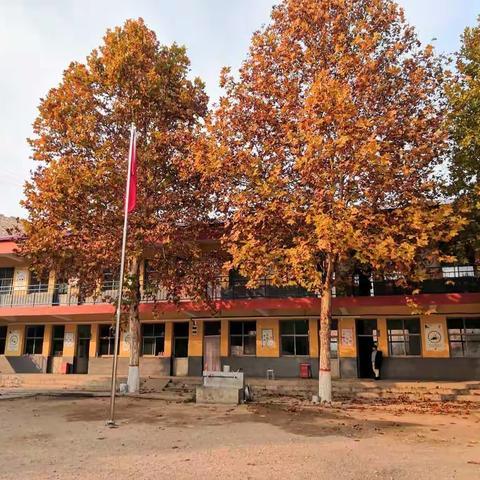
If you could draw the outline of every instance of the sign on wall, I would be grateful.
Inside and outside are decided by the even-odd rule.
[[[262,329],[262,347],[273,348],[274,346],[274,342],[273,329]]]
[[[130,351],[131,336],[130,332],[128,332],[124,334],[123,339],[123,350],[126,351]]]
[[[22,284],[26,282],[27,276],[27,271],[23,270],[17,270],[16,275],[16,283],[18,284]]]
[[[425,337],[426,351],[434,352],[437,351],[441,351],[445,349],[444,340],[443,328],[441,323],[432,323],[428,322],[430,323],[425,323]]]
[[[341,329],[341,342],[342,346],[347,347],[353,347],[354,343],[353,336],[353,329],[351,328],[345,328]]]
[[[74,345],[74,333],[70,332],[66,332],[64,338],[64,347],[73,347]]]
[[[192,320],[192,336],[196,336],[198,333],[198,325],[196,320]]]
[[[12,352],[16,352],[18,349],[20,341],[20,332],[17,330],[12,330],[9,334],[7,345],[7,350]]]

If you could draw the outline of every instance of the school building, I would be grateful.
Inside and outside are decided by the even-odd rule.
[[[331,345],[333,358],[332,367],[334,376],[344,378],[371,377],[371,350],[374,342],[384,354],[382,377],[386,379],[480,380],[480,282],[478,270],[471,265],[432,267],[430,278],[422,283],[422,292],[414,297],[419,314],[413,313],[410,296],[391,279],[368,277],[360,273],[352,274],[349,287],[334,293]],[[267,279],[257,289],[246,288],[244,279],[231,275],[220,280],[214,293],[218,314],[213,318],[207,309],[187,299],[182,300],[179,307],[162,300],[162,292],[158,293],[159,309],[146,299],[139,308],[142,326],[140,376],[201,375],[203,369],[219,370],[228,364],[232,370],[241,369],[249,376],[263,377],[272,369],[276,378],[300,376],[300,364],[310,364],[313,376],[318,375],[320,299],[301,288],[280,288],[272,286]],[[57,283],[53,273],[47,278],[37,278],[15,251],[15,238],[3,236],[0,240],[0,373],[57,373],[110,374],[114,342],[112,326],[115,311],[110,299],[116,295],[116,282],[106,282],[97,297],[80,299],[75,286]],[[122,332],[120,340],[119,374],[127,374],[129,347],[128,334]]]

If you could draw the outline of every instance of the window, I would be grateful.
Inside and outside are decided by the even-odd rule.
[[[153,323],[151,324],[142,324],[142,355],[148,355],[155,356],[160,355],[164,353],[165,335],[165,323]]]
[[[331,324],[330,348],[331,354],[331,358],[338,358],[338,319],[332,319]]]
[[[118,289],[118,274],[111,272],[113,271],[105,270],[103,274],[101,289],[104,292]]]
[[[420,323],[419,318],[410,318],[406,319],[387,319],[387,330],[389,355],[394,356],[417,356],[421,355],[421,346]]]
[[[220,336],[221,334],[221,322],[219,321],[207,321],[205,322],[204,323],[204,336]]]
[[[480,357],[480,317],[475,318],[448,318],[447,321],[448,334],[450,346],[450,352],[452,357]]]
[[[151,260],[149,263],[149,260],[145,260],[144,267],[144,288],[146,289],[150,289],[157,279],[158,273],[151,265]]]
[[[0,268],[0,294],[8,294],[12,293],[13,280],[14,272],[14,267],[7,267],[5,268]]]
[[[38,326],[26,326],[25,354],[42,354],[44,333],[44,328],[43,324]]]
[[[179,358],[188,357],[188,349],[189,327],[189,322],[178,322],[174,324],[174,338],[173,353],[174,357]]]
[[[282,355],[309,356],[309,343],[308,334],[309,330],[308,325],[308,320],[289,320],[287,321],[280,321],[281,352]]]
[[[48,292],[48,284],[49,280],[48,273],[39,278],[35,272],[31,272],[30,276],[30,280],[28,289],[28,293],[33,293]]]
[[[256,321],[230,321],[230,352],[232,356],[252,355],[256,355]]]
[[[332,319],[330,329],[331,327],[330,342],[330,346],[331,358],[338,358],[338,319]],[[319,338],[320,336],[320,321],[318,321],[318,326]],[[319,339],[319,348],[320,346],[320,337]]]
[[[115,328],[111,325],[99,325],[99,356],[114,355],[115,335]]]
[[[63,347],[64,341],[65,325],[54,325],[52,332],[52,344],[51,355],[54,356],[59,357],[63,356]]]
[[[442,267],[442,273],[444,278],[452,278],[471,277],[475,277],[475,273],[473,265],[467,265],[465,266],[454,266]]]
[[[7,330],[7,326],[0,326],[0,355],[4,355],[5,353],[6,344]]]

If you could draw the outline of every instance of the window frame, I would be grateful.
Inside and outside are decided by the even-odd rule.
[[[5,355],[6,349],[6,342],[8,334],[8,326],[6,325],[0,325],[0,355]],[[3,348],[1,348],[2,346],[3,344]]]
[[[50,356],[57,357],[63,357],[64,342],[65,334],[65,325],[53,325],[52,328],[52,336],[51,349]],[[56,336],[56,334],[55,330],[60,328],[64,329],[63,330],[62,336]],[[61,350],[56,350],[55,347],[56,342],[61,342],[61,346],[62,346]],[[60,354],[56,354],[56,352],[61,352]]]
[[[26,325],[25,330],[25,335],[24,350],[23,348],[24,355],[42,355],[43,351],[43,346],[45,335],[45,325]],[[31,352],[27,351],[29,340],[33,340],[33,351]],[[29,335],[29,329],[34,329],[34,335]],[[40,347],[39,352],[37,350],[37,343],[40,343]],[[37,329],[41,329],[41,335],[38,335]]]
[[[114,355],[115,347],[115,328],[110,324],[100,324],[98,327],[98,350],[97,357],[110,357]],[[107,353],[102,353],[102,345],[106,340],[108,343]],[[105,336],[107,335],[102,335],[102,328],[108,328],[111,335]],[[119,340],[120,342],[120,335]]]
[[[0,295],[7,295],[12,294],[14,281],[14,277],[15,267],[0,267]],[[7,271],[11,276],[4,275]]]
[[[179,322],[173,322],[173,337],[172,356],[175,358],[189,358],[188,350],[189,346],[190,330],[190,322],[181,321]],[[186,341],[186,355],[178,356],[178,348],[177,341]],[[182,324],[187,324],[187,335],[183,334],[179,335],[175,333],[176,325],[178,331],[179,327],[177,326]],[[186,325],[182,325],[182,329],[183,327]]]
[[[153,323],[142,323],[141,328],[141,335],[142,339],[141,348],[141,355],[147,357],[160,357],[164,355],[165,349],[165,322],[155,322]],[[163,349],[161,352],[153,353],[145,353],[145,339],[153,339],[153,344],[155,347],[155,352],[157,348],[157,339],[163,339]],[[145,332],[145,326],[150,326],[151,324],[154,328],[153,335],[145,335],[144,330]],[[163,326],[163,332],[157,335],[155,333],[155,326]]]
[[[478,320],[480,324],[480,317],[453,317],[447,318],[447,330],[448,342],[449,346],[450,358],[480,358],[480,353],[477,355],[468,355],[468,351],[469,337],[478,336],[478,334],[472,333],[467,332],[468,329],[466,325],[466,320]],[[449,321],[461,321],[462,325],[459,334],[455,333],[451,333],[451,330],[459,330],[457,329],[449,328]],[[452,342],[461,344],[462,350],[462,355],[453,355]],[[460,340],[451,340],[453,335],[460,335]],[[479,341],[474,343],[480,343],[480,339]]]
[[[241,357],[247,356],[250,357],[255,357],[257,353],[256,343],[257,341],[257,320],[229,320],[229,342],[230,356]],[[254,337],[255,339],[254,346],[255,353],[245,353],[245,338],[250,338],[254,336],[245,332],[245,323],[251,323],[255,324],[255,333]],[[232,337],[237,338],[241,338],[242,354],[237,353],[233,353],[232,348]],[[241,334],[231,334],[231,327],[232,323],[241,324]],[[233,345],[236,346],[241,346],[239,345]]]
[[[280,349],[280,356],[291,357],[310,357],[310,346],[309,335],[310,331],[309,326],[309,319],[293,319],[291,320],[280,320],[279,325]],[[286,337],[293,337],[294,354],[284,352],[283,343],[283,339]],[[304,354],[297,354],[297,338],[306,338],[307,342],[307,352]],[[293,333],[282,333],[282,325],[286,325],[287,322],[293,322]],[[297,333],[297,322],[305,322],[307,326],[307,333]]]
[[[48,273],[45,277],[41,278],[38,277],[34,271],[30,271],[27,294],[43,293],[47,293],[49,285],[49,276]]]
[[[419,317],[411,317],[407,318],[387,318],[386,321],[387,338],[388,356],[395,358],[409,358],[414,357],[418,358],[422,357],[423,351],[421,327],[421,322]],[[419,341],[420,352],[417,354],[406,353],[410,350],[410,343],[409,341],[410,337],[418,337]],[[405,321],[409,320],[414,320],[418,322],[418,333],[410,333],[405,327]],[[389,322],[393,321],[402,321],[402,334],[391,334],[391,330],[395,331],[395,329],[389,328]],[[403,344],[403,349],[405,353],[400,355],[393,353],[392,344]],[[399,337],[403,337],[403,341],[393,341],[391,337]]]

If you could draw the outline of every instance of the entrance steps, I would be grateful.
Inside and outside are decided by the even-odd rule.
[[[140,390],[142,396],[147,395],[155,395],[151,398],[158,398],[164,400],[186,402],[194,401],[195,397],[195,388],[202,383],[202,378],[198,377],[163,377],[159,378],[151,377],[141,379]]]
[[[333,380],[333,400],[344,401],[384,401],[393,402],[397,401],[414,402],[472,402],[480,404],[480,381],[461,382],[387,381],[355,380]],[[0,374],[0,392],[20,390],[24,391],[91,392],[101,392],[108,393],[110,389],[110,376],[105,375],[57,374]],[[202,377],[145,377],[141,379],[140,390],[142,396],[172,401],[186,402],[194,399],[196,386],[202,383]],[[251,388],[255,401],[283,395],[309,399],[318,392],[318,379],[287,379],[267,380],[263,378],[246,378],[246,382]],[[126,378],[120,375],[117,382],[122,383],[126,382]]]
[[[60,374],[0,374],[0,393],[24,392],[28,393],[41,392],[53,393],[58,392],[73,392],[109,393],[111,386],[111,377],[106,375]],[[141,379],[140,392],[144,397],[172,401],[184,402],[194,400],[196,386],[202,383],[201,377],[146,377]],[[126,376],[118,376],[117,384],[126,382]]]
[[[106,375],[60,374],[0,374],[0,388],[5,389],[12,389],[16,388],[24,390],[66,390],[89,391],[99,392],[100,391],[110,391],[111,377]],[[118,377],[119,382],[126,382],[126,377]]]
[[[333,380],[333,396],[336,401],[368,400],[377,401],[383,400],[393,402],[397,401],[412,402],[474,402],[480,404],[480,381],[464,382],[388,381],[360,380]],[[255,398],[260,399],[278,395],[287,395],[310,399],[312,395],[318,393],[318,380],[314,379],[303,380],[299,379],[266,380],[262,379],[248,379],[247,381],[252,387]]]

